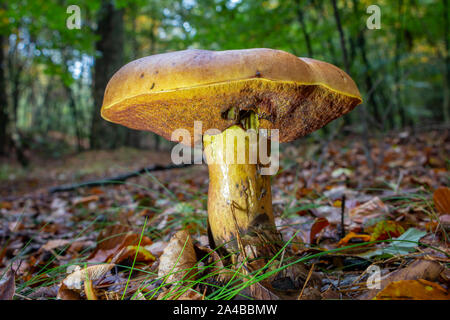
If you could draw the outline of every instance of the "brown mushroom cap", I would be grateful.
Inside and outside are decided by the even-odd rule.
[[[101,114],[106,120],[135,129],[152,131],[171,141],[172,131],[179,128],[188,129],[193,138],[194,121],[202,121],[202,132],[215,127],[221,131],[237,123],[239,119],[229,119],[225,116],[231,108],[240,112],[252,110],[258,114],[260,121],[260,128],[279,129],[279,142],[288,142],[310,133],[322,127],[331,121],[345,114],[362,102],[361,96],[353,80],[345,72],[330,64],[309,58],[299,58],[284,51],[269,49],[228,50],[227,51],[187,50],[155,55],[139,59],[129,63],[116,72],[109,82],[105,92]]]

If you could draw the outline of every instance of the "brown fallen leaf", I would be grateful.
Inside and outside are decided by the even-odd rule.
[[[444,214],[439,217],[439,221],[442,226],[447,232],[450,231],[450,214]]]
[[[440,214],[450,214],[450,188],[446,187],[438,187],[434,192],[433,197],[433,201],[437,210]]]
[[[448,291],[439,285],[439,284],[422,279],[416,280],[403,280],[390,283],[389,285],[377,294],[374,300],[450,300],[450,295]]]
[[[7,202],[3,201],[1,202],[0,203],[0,209],[3,209],[10,210],[14,207],[13,206],[11,202]]]
[[[52,285],[54,286],[46,287],[40,287],[38,288],[34,291],[29,294],[28,297],[32,299],[47,298],[54,298],[57,296],[59,287],[58,285]]]
[[[15,292],[15,273],[11,268],[4,276],[0,281],[0,300],[12,300],[14,296]]]
[[[57,295],[57,299],[64,300],[81,300],[81,295],[77,292],[74,290],[68,289],[66,285],[63,283],[62,283],[58,291]]]
[[[129,257],[134,257],[136,250],[134,249],[139,243],[140,235],[131,232],[129,227],[121,225],[114,225],[107,228],[101,232],[97,240],[98,244],[96,248],[88,258],[88,262],[111,262],[112,258],[115,257],[115,263],[118,263]],[[141,240],[139,252],[144,247],[152,244],[151,239],[144,235]],[[148,255],[141,255],[138,257],[142,257],[144,262],[148,262]],[[149,257],[150,261],[154,261],[154,258]],[[120,256],[117,255],[121,252]]]
[[[157,300],[203,300],[203,296],[198,292],[194,290],[191,288],[187,289],[184,287],[179,287],[181,288],[177,288],[177,290],[173,291],[167,290],[162,292],[157,298]]]
[[[389,209],[378,196],[369,201],[362,204],[351,209],[349,213],[350,218],[354,221],[360,223],[364,223],[365,220],[374,218],[375,217],[381,216],[389,214]]]
[[[339,300],[340,298],[340,294],[336,291],[330,286],[329,288],[322,293],[321,294],[322,299],[325,300]]]
[[[423,260],[416,260],[409,265],[405,268],[397,270],[382,277],[380,282],[379,289],[370,289],[366,292],[359,296],[358,299],[363,300],[368,300],[372,299],[382,290],[389,284],[396,281],[407,280],[412,280],[423,279],[431,281],[437,280],[441,272],[445,268],[441,264],[435,261]]]
[[[206,266],[208,266],[208,274],[216,279],[220,283],[224,283],[228,282],[235,273],[236,272],[225,268],[223,260],[216,251],[206,247],[196,244],[195,247],[198,259],[205,263]]]
[[[91,202],[94,202],[99,200],[99,196],[97,195],[90,195],[92,196],[88,196],[74,199],[73,204],[75,206],[79,205],[80,204],[87,204]]]
[[[130,299],[131,300],[147,300],[144,295],[139,289]]]
[[[57,239],[53,240],[50,240],[39,249],[39,252],[46,251],[50,251],[57,248],[65,246],[71,243],[69,242],[71,241],[64,239]]]
[[[260,300],[280,300],[280,298],[273,292],[258,282],[252,284],[248,287],[250,295],[255,299]]]
[[[167,277],[165,282],[170,283],[191,278],[196,272],[196,268],[194,268],[197,262],[195,250],[190,236],[188,232],[184,230],[182,230],[173,235],[170,241],[160,258],[158,273],[159,277]]]
[[[157,257],[161,256],[161,255],[168,244],[168,242],[162,241],[157,241],[145,247],[148,251],[150,251],[153,255]]]
[[[67,251],[73,253],[78,253],[84,249],[87,248],[93,247],[97,244],[93,241],[89,240],[78,240],[80,241],[75,241],[72,243],[70,245]]]
[[[319,232],[329,225],[329,223],[327,219],[325,218],[317,218],[311,227],[310,236],[310,243],[313,244],[316,236]]]

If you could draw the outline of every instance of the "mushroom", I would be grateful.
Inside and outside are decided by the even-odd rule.
[[[101,114],[104,119],[135,129],[152,131],[169,140],[180,141],[179,137],[172,137],[172,132],[177,129],[185,129],[195,138],[183,143],[193,145],[203,141],[209,169],[208,220],[211,235],[210,240],[212,248],[220,247],[223,254],[230,253],[234,261],[264,257],[269,260],[283,245],[282,237],[276,230],[272,209],[270,175],[261,175],[261,168],[267,165],[245,157],[245,161],[240,163],[224,161],[227,135],[236,136],[245,140],[245,144],[232,149],[231,158],[248,152],[252,145],[245,129],[253,129],[257,135],[264,129],[278,129],[278,142],[289,142],[317,130],[333,120],[347,113],[363,101],[355,83],[345,72],[330,64],[309,58],[299,58],[284,51],[269,49],[246,49],[225,51],[187,50],[149,56],[130,62],[119,70],[110,80],[105,92]],[[201,136],[194,136],[194,121],[202,121]],[[216,134],[211,134],[209,129],[217,129]]]

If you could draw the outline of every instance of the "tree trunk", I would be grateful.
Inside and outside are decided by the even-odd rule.
[[[130,16],[132,27],[131,48],[131,56],[132,60],[140,58],[140,54],[139,45],[137,37],[138,32],[137,31],[137,26],[136,22],[137,18],[138,7],[133,3],[130,9]],[[132,147],[136,148],[140,148],[141,144],[141,131],[129,129],[126,133],[125,144]]]
[[[9,146],[10,140],[7,129],[9,121],[8,112],[8,105],[6,89],[5,70],[6,65],[4,52],[5,36],[0,35],[0,154],[6,154]]]
[[[402,71],[400,65],[401,46],[403,27],[403,0],[399,0],[398,5],[398,19],[400,26],[396,31],[396,36],[394,54],[394,73],[395,89],[394,96],[397,110],[400,117],[400,127],[404,127],[406,124],[406,116],[401,97],[400,86],[401,81],[402,83]]]
[[[110,123],[101,118],[100,113],[100,109],[102,105],[104,92],[107,84],[112,75],[122,66],[123,62],[124,29],[123,20],[124,11],[115,7],[113,1],[107,0],[103,0],[101,6],[99,13],[98,25],[96,34],[100,37],[96,44],[96,50],[102,55],[95,60],[93,80],[94,84],[93,95],[94,106],[93,111],[90,139],[90,147],[95,149],[104,148],[113,148],[124,143],[125,135],[125,129]]]
[[[298,20],[300,24],[304,38],[307,49],[308,55],[308,57],[313,57],[313,51],[311,42],[309,34],[306,29],[306,25],[304,21],[303,11],[301,7],[301,1],[299,0],[297,2],[297,14]]]
[[[342,58],[344,66],[345,71],[349,74],[349,68],[348,55],[346,46],[345,41],[345,36],[343,31],[339,13],[336,2],[336,0],[332,0],[334,15],[340,38],[340,41],[342,53]]]
[[[443,111],[444,119],[446,123],[450,121],[450,55],[449,32],[450,34],[449,25],[449,11],[448,0],[443,0],[443,4],[444,8],[443,12],[444,18],[444,31],[445,53],[445,57],[444,66],[445,70],[444,75],[444,92]]]

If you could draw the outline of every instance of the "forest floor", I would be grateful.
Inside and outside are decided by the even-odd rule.
[[[88,180],[139,169],[150,164],[170,164],[170,153],[122,149],[114,151],[90,151],[56,160],[37,160],[26,171],[4,160],[0,173],[0,299],[240,299],[247,298],[268,299],[287,298],[271,288],[270,280],[260,272],[250,273],[226,268],[217,254],[209,249],[206,226],[208,174],[206,165],[144,174],[116,185],[78,189],[70,192],[48,193],[48,188],[57,185]],[[370,141],[370,162],[361,139],[349,137],[328,142],[315,143],[305,140],[282,149],[280,171],[273,179],[272,186],[274,213],[277,225],[286,243],[285,249],[268,268],[276,271],[286,264],[300,261],[311,267],[321,280],[321,285],[289,293],[293,299],[449,299],[448,291],[450,283],[448,237],[450,222],[449,156],[450,152],[450,131],[432,131],[415,134],[401,132]],[[190,261],[191,265],[170,275],[158,271],[179,261]],[[175,259],[163,251],[169,242],[178,254]],[[345,226],[343,238],[341,227],[342,218]]]

